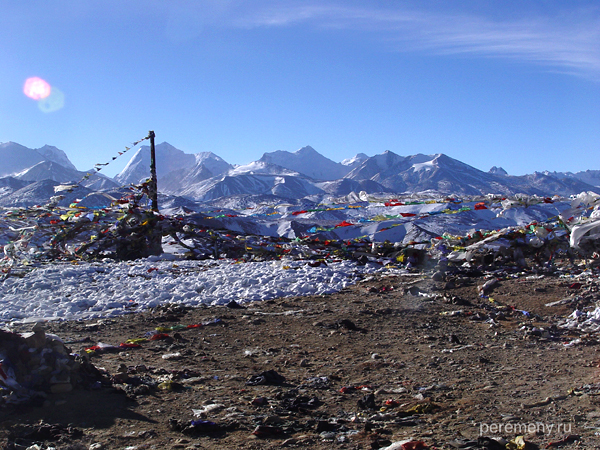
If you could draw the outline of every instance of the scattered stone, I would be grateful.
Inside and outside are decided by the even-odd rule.
[[[226,307],[233,309],[246,309],[246,307],[240,304],[234,300],[231,300],[230,302],[226,304]]]
[[[261,385],[279,385],[283,384],[286,380],[282,375],[273,370],[269,370],[260,373],[256,375],[251,376],[245,384],[252,386]]]

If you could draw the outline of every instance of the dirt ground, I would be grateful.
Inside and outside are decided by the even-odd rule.
[[[204,326],[167,331],[158,339],[139,343],[139,348],[110,348],[89,354],[92,363],[104,373],[100,384],[66,393],[50,394],[41,406],[5,406],[0,409],[0,443],[4,449],[48,448],[65,449],[249,449],[289,448],[338,449],[380,449],[404,440],[423,441],[395,448],[501,448],[479,437],[503,438],[509,441],[523,434],[529,448],[600,448],[600,388],[598,343],[594,336],[561,329],[557,325],[577,307],[592,308],[600,297],[595,279],[574,279],[556,274],[511,276],[504,273],[495,274],[499,281],[481,297],[478,288],[491,278],[477,273],[462,272],[434,280],[431,275],[375,276],[333,295],[289,298],[234,306],[188,309],[173,305],[113,319],[49,323],[47,331],[60,336],[74,353],[86,354],[85,349],[101,342],[117,346],[161,327],[200,324]],[[568,305],[545,306],[566,298],[573,299]],[[15,331],[30,331],[24,325]]]

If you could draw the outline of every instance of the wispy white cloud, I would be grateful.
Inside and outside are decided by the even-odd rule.
[[[600,15],[598,9],[588,10],[589,14],[580,13],[567,16],[552,16],[529,18],[516,21],[500,21],[464,13],[445,14],[428,11],[373,8],[338,5],[327,5],[287,4],[280,2],[242,12],[240,8],[230,24],[243,27],[286,27],[301,24],[308,24],[316,27],[377,33],[385,41],[405,51],[425,50],[440,54],[466,54],[508,58],[536,63],[574,74],[600,80]]]

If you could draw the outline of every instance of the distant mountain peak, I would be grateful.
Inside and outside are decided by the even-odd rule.
[[[175,189],[175,187],[185,183],[193,183],[201,181],[207,177],[221,174],[227,172],[232,166],[214,153],[210,152],[201,152],[193,154],[186,153],[167,142],[156,145],[156,165],[159,185],[166,186],[168,190]],[[149,147],[144,145],[138,149],[121,173],[114,178],[119,184],[137,183],[142,179],[148,178],[150,174],[149,166],[150,162],[150,156]]]
[[[10,147],[11,146],[15,146],[24,148],[28,148],[24,146],[13,141],[8,141],[6,142],[0,143],[0,148]]]
[[[353,166],[369,158],[365,153],[359,153],[354,156],[354,157],[346,159],[344,159],[341,163],[342,165],[349,166]]]
[[[301,148],[295,152],[293,153],[298,154],[303,154],[318,153],[314,148],[309,145]]]
[[[500,175],[505,176],[509,174],[501,167],[493,166],[488,172],[488,173],[496,175]]]
[[[46,145],[42,147],[35,150],[39,153],[46,159],[57,163],[66,168],[73,170],[78,170],[71,162],[64,151],[61,150],[54,146]]]
[[[169,143],[165,141],[161,143],[156,145],[156,148],[160,148],[164,150],[174,150],[178,152],[180,152],[182,151],[178,149]]]
[[[342,177],[349,171],[346,167],[329,159],[318,152],[310,146],[306,146],[294,152],[280,150],[273,152],[264,153],[258,162],[262,162],[282,167],[286,169],[294,171],[317,180],[334,180]]]
[[[31,149],[15,142],[10,141],[0,144],[0,161],[2,161],[0,168],[0,176],[7,176],[25,171],[42,162],[47,161],[51,161],[60,165],[69,170],[76,171],[75,167],[70,161],[64,152],[55,147],[47,145],[39,149]]]

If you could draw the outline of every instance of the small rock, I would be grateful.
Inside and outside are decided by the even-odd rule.
[[[325,432],[320,433],[320,437],[324,440],[333,440],[336,438],[336,434],[335,432],[327,431],[323,431]]]
[[[331,423],[325,420],[319,420],[317,424],[316,431],[318,433],[335,431],[337,427],[337,425],[333,423]]]
[[[437,281],[441,281],[444,279],[444,275],[443,272],[439,271],[435,271],[432,276],[432,280]]]
[[[357,403],[359,409],[376,409],[377,407],[375,403],[375,395],[372,393],[365,396],[360,400]]]
[[[455,281],[451,280],[444,284],[444,288],[442,289],[449,290],[453,289],[457,286],[456,285]]]
[[[258,437],[269,437],[271,436],[283,434],[283,429],[279,427],[270,426],[264,425],[258,425],[251,434]]]
[[[337,328],[344,328],[350,330],[358,330],[358,328],[355,324],[355,323],[348,319],[342,319],[337,322],[336,323]]]
[[[263,423],[267,425],[280,424],[284,422],[282,418],[279,416],[275,415],[271,415],[264,418]]]
[[[265,406],[269,403],[267,398],[263,397],[255,397],[251,402],[252,405],[257,406]]]
[[[461,342],[459,338],[454,334],[451,334],[448,339],[450,343],[461,344]]]
[[[234,300],[231,300],[230,302],[226,304],[226,307],[233,309],[244,309],[246,308]]]

